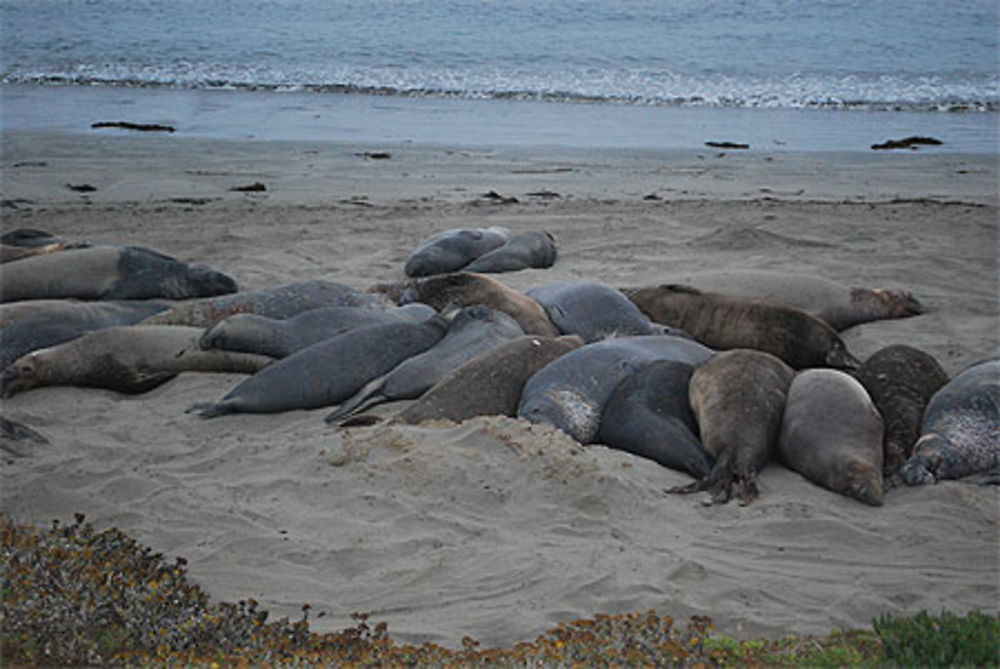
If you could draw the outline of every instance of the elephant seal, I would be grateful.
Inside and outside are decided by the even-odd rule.
[[[526,383],[517,410],[517,415],[533,422],[547,422],[562,430],[584,445],[591,443],[597,434],[605,405],[621,381],[644,365],[657,360],[674,360],[695,366],[707,360],[713,354],[712,350],[694,341],[674,335],[653,335],[609,339],[586,345],[558,358],[535,373]]]
[[[945,479],[956,479],[976,473],[996,470],[1000,465],[1000,359],[991,359],[972,365],[958,374],[932,396],[923,415],[922,433],[900,473],[907,485],[919,485]]]
[[[0,328],[0,370],[29,352],[67,342],[87,332],[111,326],[134,324],[169,307],[169,302],[143,301],[76,302],[61,300],[33,300],[2,305],[21,312],[18,319]],[[5,311],[4,318],[17,315]]]
[[[344,284],[326,280],[309,280],[289,284],[270,289],[242,292],[225,296],[186,302],[147,320],[145,324],[182,325],[210,328],[229,316],[239,313],[251,313],[277,319],[284,319],[312,309],[330,306],[369,306],[380,309],[391,304],[385,295],[358,291]]]
[[[398,289],[400,303],[423,302],[440,311],[455,307],[483,304],[507,313],[517,321],[525,333],[544,336],[560,336],[560,332],[550,320],[544,308],[531,298],[509,287],[490,277],[480,274],[460,272],[410,281]]]
[[[577,334],[588,344],[612,336],[622,336],[662,334],[646,315],[620,291],[602,283],[589,281],[566,281],[546,284],[526,291],[526,295],[541,304],[548,314],[549,318],[563,334]]]
[[[403,361],[428,349],[443,337],[448,324],[443,317],[436,316],[422,323],[387,323],[358,328],[316,343],[280,360],[240,383],[217,403],[197,403],[187,411],[195,411],[204,419],[231,413],[270,413],[298,409],[311,409],[335,405],[350,397],[371,380],[386,373]]]
[[[429,318],[437,313],[432,307],[418,303],[414,303],[407,306],[382,310],[356,306],[341,306],[323,307],[309,310],[287,319],[276,319],[249,313],[235,314],[218,323],[204,334],[200,341],[201,348],[257,353],[280,359],[310,345],[355,328],[390,322],[420,322]]]
[[[453,317],[443,338],[425,351],[402,362],[386,374],[370,382],[326,417],[326,422],[333,422],[351,413],[383,402],[418,397],[429,389],[446,374],[478,355],[525,333],[513,318],[503,312],[481,305],[460,309]]]
[[[548,232],[530,231],[512,236],[501,246],[478,257],[461,269],[468,272],[493,273],[516,271],[529,268],[540,269],[551,267],[556,262],[557,252],[554,237]]]
[[[698,425],[702,444],[707,452],[715,458],[715,464],[706,478],[689,486],[674,489],[670,492],[692,492],[708,490],[715,504],[725,503],[734,495],[743,506],[750,503],[760,495],[756,483],[757,473],[772,460],[781,426],[787,392],[795,372],[779,358],[762,351],[746,349],[734,349],[716,354],[693,373],[689,387],[689,401]]]
[[[922,351],[906,345],[892,345],[879,350],[864,361],[854,375],[867,390],[884,421],[883,456],[883,475],[889,485],[897,484],[899,470],[911,455],[913,447],[920,435],[922,418],[928,403],[933,395],[948,382],[948,376],[933,357]]]
[[[437,233],[424,240],[411,254],[405,264],[404,271],[408,277],[421,277],[458,271],[478,257],[503,245],[510,237],[510,230],[500,227],[467,228],[448,230]]]
[[[45,254],[73,248],[84,248],[90,245],[85,242],[72,242],[45,231],[29,228],[20,228],[0,235],[0,263],[6,263],[37,255]]]
[[[31,257],[0,266],[0,301],[7,302],[33,299],[72,298],[97,300],[166,298],[183,299],[227,294],[237,291],[236,282],[228,276],[205,266],[191,265],[159,252],[140,247],[92,246]]]
[[[698,478],[706,476],[712,467],[712,459],[699,442],[697,425],[688,402],[688,385],[693,369],[691,365],[673,360],[658,360],[645,365],[625,378],[612,393],[602,413],[596,442],[649,459],[669,468],[687,472]]]
[[[198,340],[203,332],[200,328],[176,326],[150,326],[134,325],[109,327],[89,333],[66,343],[32,352],[14,361],[0,373],[0,396],[6,397],[43,386],[65,385],[102,388],[130,394],[147,392],[185,371],[245,373],[252,374],[272,363],[272,358],[253,354],[203,350],[198,347]]]
[[[903,289],[870,288],[850,286],[811,274],[793,273],[769,270],[739,269],[725,269],[695,272],[672,277],[670,283],[686,285],[702,291],[744,297],[760,298],[803,310],[826,322],[838,332],[857,324],[885,319],[906,318],[924,313],[924,305],[910,292]]]
[[[882,419],[863,386],[846,372],[830,369],[809,369],[796,374],[789,387],[778,442],[778,455],[788,467],[821,486],[874,506],[881,506],[883,497],[882,456]]]
[[[777,356],[796,369],[825,366],[843,369],[856,369],[860,364],[849,352],[840,336],[826,323],[800,310],[760,300],[701,292],[686,286],[663,285],[659,286],[622,290],[654,322],[679,328],[707,346],[720,350],[746,348],[762,350]]]

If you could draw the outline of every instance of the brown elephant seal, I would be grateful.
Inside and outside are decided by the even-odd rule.
[[[922,351],[906,345],[892,345],[877,351],[862,363],[855,376],[867,390],[884,421],[883,456],[883,474],[888,484],[897,484],[899,470],[911,455],[913,447],[920,435],[923,415],[928,403],[933,395],[948,382],[948,376],[933,357]]]
[[[753,269],[724,269],[693,272],[672,277],[670,283],[686,285],[702,291],[744,297],[765,299],[803,310],[826,322],[837,332],[857,324],[886,319],[906,318],[924,313],[924,306],[910,291],[896,288],[871,288],[851,286],[811,274]]]
[[[901,469],[901,475],[907,485],[919,485],[946,479],[955,479],[991,470],[994,477],[1000,464],[1000,359],[991,359],[972,365],[958,374],[933,395],[926,408],[923,419],[922,434],[914,446],[910,457]]]
[[[762,350],[777,356],[796,369],[825,366],[843,369],[856,369],[860,363],[849,353],[842,339],[828,324],[800,310],[761,300],[701,292],[686,286],[663,285],[659,286],[622,290],[653,321],[680,329],[707,346],[720,350],[743,348]]]
[[[210,328],[226,318],[239,313],[251,313],[277,319],[284,319],[312,309],[330,306],[370,306],[376,308],[390,306],[390,300],[384,295],[359,291],[344,284],[326,280],[310,280],[288,284],[270,289],[243,292],[212,298],[185,302],[147,320],[146,324],[181,325]]]
[[[9,397],[17,393],[45,386],[63,385],[101,388],[129,394],[145,393],[185,371],[240,373],[254,374],[273,362],[273,358],[252,354],[201,350],[198,341],[203,332],[200,328],[173,326],[148,326],[136,325],[109,327],[89,333],[66,343],[32,352],[11,363],[0,375],[0,396]]]
[[[688,387],[693,369],[691,365],[673,360],[657,360],[643,366],[626,377],[611,394],[602,413],[595,442],[648,459],[668,468],[687,472],[699,479],[709,474],[712,467],[712,459],[699,441],[697,425],[688,401]]]
[[[531,298],[486,275],[460,272],[409,281],[397,289],[399,303],[421,302],[429,305],[442,312],[450,308],[483,304],[506,313],[515,319],[526,334],[558,337],[561,333],[550,320],[544,308]]]
[[[882,456],[882,419],[863,386],[854,378],[842,371],[830,369],[811,369],[797,373],[788,390],[778,443],[778,456],[788,467],[823,487],[874,506],[881,506],[883,497]]]
[[[90,245],[85,242],[72,242],[45,231],[29,228],[20,228],[0,235],[0,263],[6,263],[37,255],[45,254],[73,248],[84,248]]]
[[[448,230],[436,233],[425,240],[411,253],[404,266],[404,272],[409,277],[421,277],[458,271],[480,256],[504,245],[510,238],[510,231],[501,227],[467,228]]]
[[[54,298],[72,298],[98,300],[148,299],[152,298],[183,299],[227,294],[237,291],[236,282],[228,276],[205,266],[191,265],[156,251],[139,247],[91,246],[31,257],[0,265],[0,302]]]
[[[620,291],[603,283],[591,281],[561,281],[542,285],[526,291],[526,295],[542,305],[550,319],[563,334],[569,335],[576,334],[588,343],[614,336],[626,336],[662,334],[661,327],[655,324],[627,297]]]
[[[479,256],[461,269],[468,272],[493,273],[516,271],[529,268],[540,269],[551,267],[556,262],[557,252],[554,238],[550,233],[542,231],[530,231],[511,236],[503,245]]]
[[[428,349],[443,337],[447,326],[446,320],[438,315],[422,323],[387,323],[358,328],[316,343],[280,360],[240,383],[217,403],[196,403],[188,411],[196,411],[203,419],[233,413],[271,413],[297,409],[312,409],[339,404],[359,391],[367,382],[388,372],[405,360]]]

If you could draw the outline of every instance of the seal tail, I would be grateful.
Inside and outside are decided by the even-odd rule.
[[[333,423],[357,411],[363,410],[387,400],[386,396],[381,393],[387,377],[384,375],[371,381],[363,387],[354,395],[342,403],[323,419],[328,423]]]

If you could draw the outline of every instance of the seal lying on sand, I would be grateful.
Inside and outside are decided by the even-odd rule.
[[[544,307],[551,320],[563,334],[580,336],[585,342],[590,343],[612,336],[663,334],[661,330],[622,293],[616,289],[599,282],[583,281],[566,281],[546,284],[529,290],[525,293]]]
[[[933,395],[927,406],[923,419],[922,434],[914,446],[911,456],[901,470],[902,479],[909,485],[919,485],[945,479],[956,479],[976,473],[994,470],[1000,465],[1000,360],[994,359],[978,363],[962,371]]]
[[[153,250],[137,247],[94,246],[35,256],[4,264],[0,270],[0,302],[50,298],[72,298],[97,300],[166,298],[181,299],[227,294],[237,291],[236,281],[224,274],[203,266],[191,265]]]
[[[948,380],[947,375],[933,357],[917,349],[904,345],[892,345],[873,353],[858,369],[855,376],[865,387],[884,421],[883,456],[883,474],[887,481],[895,484],[899,482],[896,475],[911,454],[913,447],[920,435],[922,419],[927,405],[931,398]]]
[[[251,354],[222,351],[204,351],[196,345],[203,332],[200,328],[172,326],[136,326],[110,327],[86,334],[69,342],[29,353],[10,364],[0,376],[0,393],[3,397],[44,386],[65,385],[103,388],[130,394],[147,392],[185,371],[244,373],[253,374],[273,362],[272,358]]]
[[[672,283],[687,285],[702,291],[737,296],[762,298],[806,311],[826,322],[838,332],[857,324],[878,320],[910,317],[924,313],[924,307],[914,295],[906,290],[853,287],[814,275],[765,270],[743,269],[725,269],[689,273],[670,278]]]
[[[401,362],[428,349],[443,337],[447,326],[446,320],[438,315],[422,323],[392,323],[369,326],[352,330],[314,344],[278,361],[239,384],[217,403],[201,403],[193,405],[188,411],[196,411],[205,418],[232,413],[270,413],[296,409],[312,409],[338,404],[353,395],[371,380],[388,372]]]
[[[874,506],[881,506],[883,494],[882,459],[882,419],[863,386],[851,376],[838,370],[824,369],[809,369],[796,374],[788,391],[778,443],[778,453],[785,465],[821,486]]]
[[[712,466],[712,459],[699,442],[696,422],[688,402],[688,386],[693,368],[688,364],[671,360],[658,360],[641,367],[623,380],[610,397],[602,413],[596,442],[646,458],[673,469],[687,472],[699,478],[707,476]]]
[[[839,335],[826,323],[800,310],[761,300],[728,296],[701,292],[686,286],[663,285],[659,286],[622,290],[638,307],[655,322],[678,328],[709,347],[721,350],[744,348],[762,350],[777,356],[796,369],[825,366],[843,369],[856,369],[859,363],[849,352]]]
[[[45,254],[73,248],[84,248],[90,245],[85,242],[72,242],[45,231],[28,228],[20,228],[4,234],[0,237],[0,263],[6,263],[37,255]]]
[[[468,228],[448,230],[437,233],[428,238],[410,255],[404,267],[405,274],[410,277],[419,277],[452,272],[460,270],[476,258],[505,244],[510,237],[510,230],[500,227]]]
[[[713,351],[695,341],[672,335],[654,335],[609,339],[584,346],[558,358],[541,369],[526,382],[516,414],[533,422],[547,422],[564,431],[582,444],[590,444],[597,435],[601,417],[608,399],[623,380],[644,365],[657,360],[673,360],[696,366],[711,357]]]
[[[556,262],[557,252],[554,238],[548,232],[530,231],[512,236],[501,246],[480,256],[461,269],[471,272],[488,273],[495,273],[513,271],[530,268],[541,269],[550,267]]]

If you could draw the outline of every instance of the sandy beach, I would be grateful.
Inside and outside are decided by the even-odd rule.
[[[880,613],[997,611],[1000,600],[999,488],[970,479],[889,491],[882,508],[872,508],[819,487],[775,463],[761,473],[761,498],[750,506],[705,506],[701,497],[667,495],[665,489],[691,481],[687,475],[599,445],[583,447],[553,428],[502,417],[481,417],[458,425],[380,426],[338,430],[323,423],[324,410],[202,419],[184,412],[192,403],[219,399],[241,379],[238,375],[187,373],[142,396],[67,387],[38,389],[3,401],[3,415],[41,431],[51,442],[22,455],[0,450],[0,512],[42,526],[80,511],[99,528],[114,525],[166,556],[185,556],[191,577],[218,601],[254,597],[274,615],[296,616],[309,603],[315,630],[347,627],[352,612],[369,612],[399,640],[458,645],[465,634],[492,645],[529,640],[561,620],[652,608],[676,618],[708,614],[722,632],[737,636],[824,633],[839,627],[865,627]],[[72,239],[146,246],[227,272],[247,291],[310,278],[332,279],[358,288],[403,277],[403,262],[421,239],[446,228],[501,225],[516,231],[545,229],[556,238],[560,255],[554,267],[496,276],[519,291],[559,279],[589,278],[617,286],[647,285],[708,268],[760,268],[812,273],[851,285],[909,288],[928,308],[920,317],[859,325],[843,333],[852,354],[862,359],[887,344],[906,343],[932,353],[949,374],[998,353],[998,169],[996,153],[680,149],[652,150],[207,139],[144,134],[19,131],[2,135],[2,228],[37,227]],[[267,190],[245,194],[230,189],[260,182]],[[395,402],[376,410],[389,415],[405,405]],[[94,186],[83,195],[66,184]]]

